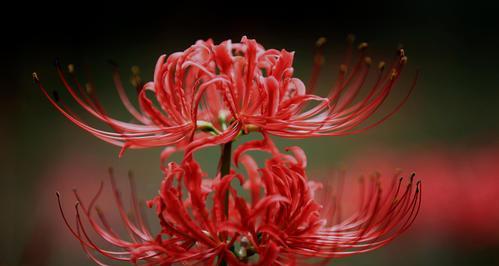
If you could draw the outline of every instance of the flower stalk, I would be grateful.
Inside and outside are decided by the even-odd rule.
[[[222,150],[221,155],[219,163],[219,168],[220,178],[222,178],[228,174],[230,173],[230,168],[231,168],[230,164],[231,160],[232,142],[229,142],[225,144],[220,145]],[[228,218],[229,216],[229,209],[228,205],[229,201],[229,192],[227,191],[225,200],[224,201],[224,212],[226,217]]]
[[[232,142],[227,142],[229,143],[222,144],[221,147],[221,154],[219,162],[219,170],[220,178],[223,178],[225,176],[229,174],[231,166],[231,158],[232,146]],[[223,203],[224,207],[224,214],[227,221],[229,218],[229,191],[227,190]],[[220,265],[224,266],[227,265],[226,261],[221,258],[222,260]]]

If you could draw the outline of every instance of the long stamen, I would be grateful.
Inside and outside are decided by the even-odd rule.
[[[323,65],[325,61],[324,54],[324,47],[327,41],[325,37],[320,37],[316,42],[315,46],[315,50],[313,60],[313,67],[309,82],[307,88],[307,93],[311,94],[315,92],[320,74],[322,65]]]

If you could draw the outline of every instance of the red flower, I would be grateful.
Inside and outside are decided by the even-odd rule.
[[[242,163],[247,171],[247,179],[234,171],[222,178],[219,174],[215,179],[204,179],[205,174],[192,158],[186,159],[181,166],[171,162],[165,169],[165,176],[158,196],[149,202],[149,206],[155,206],[162,230],[154,237],[144,224],[136,199],[135,191],[132,193],[134,222],[127,216],[119,193],[113,184],[119,212],[128,229],[130,240],[124,240],[118,237],[99,211],[100,225],[92,215],[95,197],[88,206],[80,204],[83,213],[95,231],[104,239],[119,250],[113,251],[100,248],[90,238],[77,208],[77,225],[75,230],[66,222],[91,258],[103,265],[96,257],[92,250],[112,259],[128,261],[134,263],[140,261],[147,265],[170,265],[176,263],[203,263],[210,265],[224,261],[231,265],[295,265],[311,258],[333,259],[370,251],[385,245],[409,227],[418,212],[421,200],[420,183],[414,184],[411,177],[409,184],[403,189],[402,180],[396,181],[386,190],[382,190],[378,177],[372,178],[369,186],[360,185],[362,192],[359,196],[359,208],[351,217],[341,217],[338,198],[331,195],[330,188],[309,180],[305,173],[306,157],[299,147],[290,147],[291,154],[281,154],[268,138],[264,140],[248,142],[239,146],[234,155],[235,164]],[[272,156],[262,168],[258,168],[256,162],[244,152],[255,149],[269,152]],[[241,186],[249,192],[252,201],[247,201],[238,186]],[[225,211],[225,199],[228,200],[229,216]],[[324,196],[318,196],[321,189],[325,190]],[[227,192],[232,196],[228,199]]]
[[[362,43],[359,47],[360,53],[356,62],[352,61],[352,48],[348,49],[339,71],[338,79],[326,97],[313,95],[323,60],[322,51],[324,39],[320,39],[311,78],[307,89],[302,81],[294,76],[293,60],[294,52],[264,48],[254,40],[243,37],[240,43],[233,43],[229,40],[215,46],[211,40],[198,42],[184,51],[162,56],[157,61],[153,80],[138,88],[138,109],[129,101],[116,70],[114,81],[121,99],[128,110],[137,121],[133,123],[121,121],[109,116],[98,101],[91,85],[85,90],[78,82],[73,74],[75,68],[70,64],[69,71],[74,82],[69,82],[63,70],[57,67],[62,82],[76,101],[91,114],[111,127],[114,132],[103,131],[91,126],[82,120],[63,103],[51,98],[34,73],[34,79],[54,106],[75,124],[103,140],[124,148],[141,148],[176,145],[182,147],[195,140],[191,145],[193,149],[208,145],[215,145],[229,142],[242,133],[260,131],[288,138],[302,138],[327,135],[345,135],[360,132],[381,123],[401,107],[407,98],[406,96],[396,108],[378,121],[362,126],[363,122],[371,116],[386,99],[399,77],[406,60],[403,49],[386,72],[384,63],[380,63],[376,81],[368,90],[365,97],[358,99],[359,93],[366,83],[372,59],[364,54],[368,44]],[[155,105],[149,97],[149,91],[160,106]],[[134,83],[140,84],[136,76]]]

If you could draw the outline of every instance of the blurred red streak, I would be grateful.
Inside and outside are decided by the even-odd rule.
[[[420,237],[438,237],[466,245],[495,244],[499,243],[499,145],[476,148],[458,151],[450,149],[444,149],[422,150],[411,153],[401,153],[391,152],[386,149],[371,149],[362,156],[350,160],[348,164],[356,167],[346,167],[359,172],[349,172],[354,175],[372,172],[373,170],[385,173],[394,172],[393,166],[401,167],[405,171],[414,171],[419,179],[424,180],[422,210],[411,231],[420,232],[424,230],[425,234],[417,233],[413,235]]]

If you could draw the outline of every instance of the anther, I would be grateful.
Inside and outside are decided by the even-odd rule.
[[[316,42],[316,44],[314,44],[318,47],[320,47],[324,46],[327,40],[325,37],[320,37]]]
[[[413,172],[412,174],[411,172],[410,181],[412,183],[414,178],[416,174]]]
[[[372,64],[372,60],[371,57],[365,57],[364,60],[367,65],[371,65]]]
[[[368,43],[366,42],[362,42],[360,45],[359,43],[358,50],[362,50],[360,51],[367,49],[368,47]]]
[[[85,86],[86,91],[88,94],[92,94],[94,91],[93,87],[90,83],[86,83]]]
[[[140,73],[140,68],[137,66],[135,65],[131,67],[131,71],[133,75],[139,75]]]
[[[132,76],[130,79],[131,84],[135,87],[138,88],[139,88],[142,82],[140,75],[140,68],[137,66],[132,66],[131,68]]]
[[[384,61],[380,61],[378,65],[378,69],[381,70],[383,70],[385,67],[386,63]]]
[[[37,73],[35,72],[33,72],[32,75],[32,77],[35,82],[39,82],[39,78]]]
[[[394,79],[398,76],[398,73],[396,69],[392,69],[391,76],[391,77],[389,78]]]
[[[418,180],[416,184],[416,188],[415,192],[418,193],[420,192],[421,186],[421,180]]]
[[[68,72],[72,74],[74,73],[75,69],[73,64],[68,64],[67,69],[68,67]]]
[[[400,48],[398,53],[399,53],[400,56],[403,57],[405,56],[405,50],[402,48]]]

